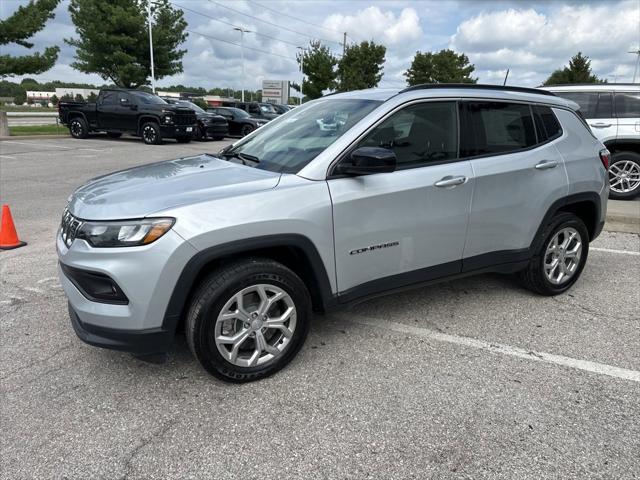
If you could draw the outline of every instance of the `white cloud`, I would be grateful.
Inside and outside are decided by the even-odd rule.
[[[397,15],[391,11],[382,11],[378,6],[370,6],[352,15],[339,13],[332,14],[323,21],[323,26],[332,30],[348,32],[355,39],[373,39],[390,46],[397,45],[407,41],[415,40],[421,37],[423,33],[420,23],[420,19],[415,9],[411,8],[405,8]]]

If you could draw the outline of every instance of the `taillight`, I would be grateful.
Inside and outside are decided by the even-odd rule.
[[[607,149],[603,149],[599,152],[599,156],[602,163],[606,171],[607,170],[608,170],[610,163],[610,153]]]

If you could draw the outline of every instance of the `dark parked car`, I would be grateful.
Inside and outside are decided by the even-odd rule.
[[[193,138],[197,140],[205,140],[212,137],[215,140],[221,140],[230,133],[227,120],[222,116],[206,111],[197,105],[189,101],[185,100],[165,99],[169,104],[174,104],[193,109],[195,111],[198,125],[194,131]]]
[[[236,135],[246,136],[257,128],[268,123],[268,120],[260,119],[251,117],[247,112],[241,109],[232,107],[213,107],[206,110],[208,112],[223,116],[227,120],[229,127],[229,134]]]
[[[229,107],[234,107],[245,111],[255,118],[270,120],[277,118],[278,114],[271,104],[258,102],[224,102],[222,106]]]
[[[196,115],[193,109],[169,104],[158,96],[143,91],[111,88],[101,90],[96,103],[72,102],[58,102],[58,110],[61,123],[68,126],[71,135],[75,138],[86,138],[90,132],[106,132],[111,138],[119,138],[124,132],[141,136],[146,144],[160,144],[164,138],[173,138],[182,143],[189,142],[197,125]]]
[[[276,112],[276,113],[280,115],[286,113],[291,110],[291,107],[287,106],[289,105],[276,104],[272,104],[272,106]]]

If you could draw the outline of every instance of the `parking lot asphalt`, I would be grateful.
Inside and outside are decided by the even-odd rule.
[[[308,341],[290,366],[267,380],[243,385],[227,385],[207,375],[191,357],[183,337],[179,337],[166,364],[148,364],[125,354],[89,347],[76,338],[68,319],[66,301],[57,279],[54,237],[68,193],[91,177],[138,164],[220,149],[226,142],[147,146],[134,139],[112,140],[97,138],[85,140],[0,141],[0,201],[9,203],[21,237],[30,243],[25,247],[0,253],[0,386],[1,394],[0,477],[5,478],[130,478],[303,479],[546,478],[640,478],[640,235],[605,232],[592,246],[584,274],[568,294],[543,299],[519,287],[510,277],[483,275],[375,299],[341,312],[315,318]]]

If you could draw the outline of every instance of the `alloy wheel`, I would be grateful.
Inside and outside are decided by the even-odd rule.
[[[144,127],[143,132],[143,139],[148,143],[154,143],[156,139],[156,133],[153,127],[152,127],[148,125]]]
[[[281,288],[268,284],[258,284],[243,289],[232,296],[225,304],[217,318],[214,330],[214,341],[219,353],[232,364],[243,367],[253,367],[271,362],[282,355],[293,336],[296,326],[296,307],[290,295]]]
[[[609,169],[610,189],[617,193],[628,193],[633,191],[640,186],[640,166],[635,162],[626,160],[622,160],[611,165]]]
[[[555,285],[561,285],[569,281],[574,275],[579,266],[582,253],[582,239],[580,233],[575,229],[571,227],[567,227],[560,230],[553,236],[546,249],[544,260],[544,272],[548,281]]]
[[[70,128],[71,132],[74,136],[78,136],[82,135],[83,129],[83,127],[81,123],[77,120],[73,120],[71,123]]]

